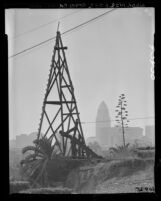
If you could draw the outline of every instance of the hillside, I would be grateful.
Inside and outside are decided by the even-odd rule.
[[[66,186],[73,189],[78,193],[124,193],[131,192],[129,193],[136,192],[136,187],[149,187],[154,188],[154,159],[126,159],[124,160],[113,160],[111,161],[98,163],[97,165],[93,165],[85,166],[73,171],[69,174],[66,182]]]

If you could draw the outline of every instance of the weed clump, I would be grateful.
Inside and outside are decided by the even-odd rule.
[[[10,194],[15,193],[19,193],[19,191],[24,190],[29,188],[29,182],[25,181],[11,181],[10,184]]]

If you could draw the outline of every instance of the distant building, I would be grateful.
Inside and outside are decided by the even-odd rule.
[[[145,136],[143,136],[139,139],[137,139],[135,140],[135,144],[137,144],[139,146],[144,147],[148,146],[152,146],[152,141],[151,143],[150,139]]]
[[[35,132],[32,133],[28,135],[26,134],[17,135],[15,140],[10,140],[10,148],[22,148],[26,146],[33,145],[33,141],[36,139],[37,135],[37,133]]]
[[[101,128],[100,131],[99,135],[96,136],[98,142],[101,146],[102,147],[106,148],[113,147],[116,143],[118,146],[121,142],[121,136],[119,135],[118,128],[116,127],[110,127],[108,128],[104,127],[106,128]]]
[[[111,123],[109,111],[107,106],[105,102],[103,101],[102,101],[98,108],[97,113],[96,120],[97,122],[101,122],[101,124],[98,123],[96,126],[96,135],[97,133],[97,128],[107,127],[111,127]]]
[[[15,148],[16,146],[16,141],[17,140],[13,139],[9,141],[9,147],[11,148]]]
[[[143,136],[143,128],[137,127],[128,127],[130,128],[125,128],[125,137],[126,143],[130,143],[132,144],[136,141],[134,140],[141,139]]]
[[[110,117],[109,113],[106,103],[103,101],[102,101],[98,108],[97,112],[96,121],[96,138],[99,144],[101,145],[103,141],[103,136],[105,136],[107,134],[108,130],[109,127],[110,129],[111,125]]]
[[[153,125],[148,125],[146,126],[145,127],[145,135],[149,140],[151,142],[152,146],[155,146],[155,129]]]
[[[91,136],[93,137],[88,137],[86,140],[86,144],[88,145],[89,143],[93,143],[98,140],[95,138],[97,137],[93,136],[95,137]]]
[[[122,128],[114,127],[110,127],[112,128],[102,128],[102,131],[97,139],[98,143],[103,147],[110,148],[108,147],[113,147],[117,145],[123,145]],[[125,142],[127,143],[134,144],[135,140],[140,139],[143,137],[143,129],[139,127],[130,127],[125,129]]]
[[[96,138],[97,142],[102,146],[100,147],[106,148],[113,147],[117,145],[123,145],[122,128],[120,127],[111,127],[111,122],[108,108],[104,101],[99,105],[96,118]],[[134,144],[135,141],[140,139],[141,141],[141,138],[143,142],[143,129],[139,127],[128,127],[130,128],[125,128],[125,142],[127,143]],[[146,137],[146,142],[144,143],[148,142],[149,144],[149,142]],[[144,139],[145,141],[145,138]]]

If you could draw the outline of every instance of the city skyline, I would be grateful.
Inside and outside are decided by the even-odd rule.
[[[96,127],[96,124],[105,126],[106,127],[115,127],[116,125],[114,124],[117,124],[112,122],[117,122],[116,121],[115,119],[111,119],[110,117],[110,113],[109,116],[109,120],[104,120],[104,118],[105,117],[101,116],[101,122],[98,117],[98,112],[97,112],[96,119],[96,121],[90,122],[92,121],[86,122],[82,122],[82,124],[94,124]],[[11,140],[14,139],[16,139],[16,136],[25,135],[31,135],[33,133],[37,133],[37,131],[33,131],[29,133],[22,133],[18,135],[15,136],[15,138],[11,138]],[[156,126],[153,124],[145,124],[145,127],[143,127],[145,128],[139,127],[143,129],[143,137],[145,134],[146,127],[151,126]],[[97,110],[98,111],[100,107],[102,104],[102,103],[106,105],[108,111],[108,108],[105,101],[102,101],[99,105],[97,109]],[[94,135],[89,136],[91,137],[95,137],[96,135],[96,128],[95,131]],[[129,128],[131,128],[134,126],[129,126]],[[89,138],[85,136],[85,139]],[[138,127],[137,125],[133,127]],[[111,126],[111,122],[112,124],[112,126]],[[134,119],[129,119],[132,120]],[[106,124],[107,121],[107,126]],[[110,126],[109,125],[110,122]],[[100,117],[100,114],[99,115]]]

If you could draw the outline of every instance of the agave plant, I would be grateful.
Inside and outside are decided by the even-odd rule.
[[[28,146],[23,148],[22,151],[23,154],[29,152],[29,154],[25,156],[25,159],[21,161],[22,168],[25,174],[26,175],[27,175],[29,179],[33,184],[40,183],[43,185],[44,183],[44,185],[48,183],[48,178],[46,169],[47,167],[48,162],[52,159],[53,155],[54,155],[58,154],[56,149],[55,148],[56,142],[53,146],[52,143],[53,142],[46,137],[42,137],[41,139],[38,139],[34,141],[35,146]]]
[[[121,94],[119,97],[118,101],[118,105],[116,106],[116,110],[115,110],[117,114],[115,118],[116,118],[117,127],[121,127],[122,128],[123,144],[125,146],[126,146],[125,137],[125,128],[128,128],[128,121],[129,123],[128,116],[128,111],[126,109],[127,105],[127,101],[125,99],[125,94]]]
[[[116,147],[112,147],[108,150],[110,150],[110,153],[115,154],[115,153],[119,153],[123,152],[128,151],[130,143],[127,143],[124,147],[123,145],[121,146],[117,146],[116,144]]]

